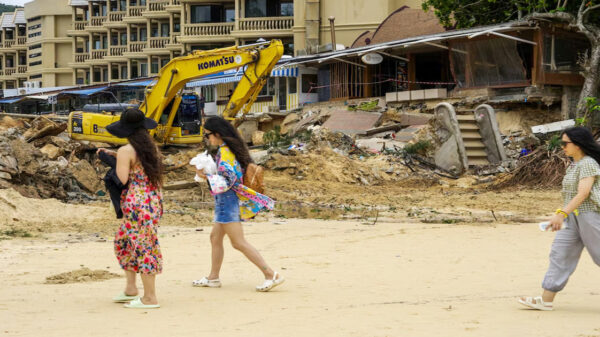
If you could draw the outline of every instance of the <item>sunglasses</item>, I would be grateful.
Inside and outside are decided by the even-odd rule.
[[[561,139],[560,144],[561,147],[566,147],[567,145],[568,144],[573,142],[566,141],[562,141]]]
[[[210,136],[210,135],[214,134],[212,133],[204,133],[204,136],[207,140]]]

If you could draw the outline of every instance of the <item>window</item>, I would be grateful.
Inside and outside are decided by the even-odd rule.
[[[181,25],[179,21],[175,21],[173,25],[174,32],[181,32]]]
[[[34,66],[41,65],[42,63],[42,61],[37,61],[35,62],[29,63],[29,66]]]
[[[166,66],[166,64],[171,60],[164,58],[166,59],[162,59],[161,62],[161,68],[165,66]]]
[[[297,92],[297,78],[295,77],[289,77],[291,78],[287,78],[288,84],[288,93],[291,94],[296,94]]]
[[[124,0],[120,0],[120,11],[125,11],[126,9],[126,2],[128,1]]]
[[[235,20],[235,9],[233,8],[231,9],[225,9],[225,22],[234,22]]]
[[[203,87],[200,87],[200,91],[202,95],[203,95],[205,99],[205,103],[211,102],[215,102],[215,97],[214,93],[215,91],[215,87],[213,86],[207,86]]]
[[[28,23],[33,22],[40,20],[41,20],[41,16],[36,16],[38,17],[34,17],[27,20]]]
[[[126,46],[127,44],[127,34],[125,33],[121,33],[120,36],[120,41],[122,46]]]
[[[543,65],[546,72],[571,73],[576,73],[582,70],[578,62],[579,58],[587,52],[589,45],[586,41],[566,36],[554,35],[546,35],[544,38]]]
[[[309,93],[311,88],[312,87],[317,85],[317,75],[315,74],[303,74],[301,78],[302,82],[302,93]]]
[[[159,27],[158,25],[154,25],[152,26],[151,27],[151,37],[158,37],[159,35]]]
[[[137,40],[138,32],[137,28],[131,28],[130,35],[130,41],[132,42],[136,42]]]
[[[41,28],[41,24],[35,24],[37,25],[32,25],[27,28],[29,30],[35,30]]]
[[[40,44],[34,44],[36,45],[32,45],[27,48],[30,50],[32,50],[41,48],[43,46]]]
[[[191,7],[191,23],[201,23],[222,22],[225,18],[224,8],[222,6],[214,5],[195,5]]]
[[[280,3],[280,11],[279,16],[293,16],[294,11],[293,10],[293,2],[284,2]]]
[[[246,0],[246,17],[264,17],[268,16],[267,13],[267,0]]]
[[[119,79],[119,68],[117,67],[112,67],[111,72],[111,77],[114,81],[114,79]]]
[[[30,81],[32,79],[37,79],[42,78],[42,74],[36,74],[38,75],[33,75],[29,77]]]
[[[265,85],[264,85],[259,94],[259,96],[270,96],[274,95],[275,91],[275,78],[270,77]]]
[[[128,75],[128,71],[127,66],[121,66],[121,79],[126,79]]]
[[[147,77],[148,75],[148,65],[145,61],[144,63],[140,63],[140,76],[143,77]]]
[[[158,64],[159,66],[158,59],[157,61],[154,57],[151,64],[151,73],[153,74],[157,74],[159,70]]]
[[[114,45],[118,45],[119,43],[119,34],[117,33],[115,34],[111,34],[110,39],[111,37],[111,44]]]
[[[147,41],[147,28],[140,28],[139,30],[140,34],[140,38],[139,41]]]
[[[35,53],[33,54],[29,54],[29,58],[36,58],[41,56],[43,54],[41,53]]]
[[[167,23],[162,23],[161,26],[161,37],[169,37],[170,35],[169,31],[170,29],[169,24]]]

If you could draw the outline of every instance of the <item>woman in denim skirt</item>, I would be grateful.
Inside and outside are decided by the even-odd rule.
[[[204,125],[204,134],[211,146],[218,146],[219,148],[216,158],[217,174],[206,174],[201,170],[197,170],[198,177],[207,179],[211,188],[211,192],[215,198],[215,211],[213,228],[210,236],[212,251],[212,261],[210,274],[202,279],[193,281],[193,285],[199,287],[221,287],[219,275],[224,255],[223,239],[227,234],[233,247],[241,252],[262,271],[266,280],[255,289],[264,292],[268,291],[284,282],[284,277],[269,267],[260,254],[244,237],[241,221],[251,219],[263,209],[274,209],[274,200],[253,190],[243,184],[243,174],[252,160],[246,144],[236,129],[227,121],[220,117],[210,117]]]
[[[595,263],[600,266],[600,178],[600,146],[595,140],[590,131],[582,127],[575,127],[564,131],[561,136],[561,146],[567,156],[573,158],[573,163],[567,168],[562,184],[563,207],[556,210],[555,214],[550,220],[549,229],[557,232],[550,251],[550,263],[542,284],[543,292],[542,296],[534,297],[522,297],[517,300],[528,308],[547,311],[553,310],[553,301],[557,293],[565,287],[570,276],[574,272],[584,247],[585,247]]]

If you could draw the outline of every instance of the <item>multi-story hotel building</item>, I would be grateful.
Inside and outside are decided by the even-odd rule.
[[[330,17],[335,17],[336,43],[350,46],[358,35],[375,28],[393,11],[405,5],[417,8],[421,0],[167,0],[35,0],[12,13],[3,13],[0,19],[0,82],[2,89],[14,88],[33,85],[47,87],[103,83],[156,75],[170,59],[197,49],[208,49],[252,43],[260,39],[269,40],[275,38],[283,40],[288,56],[322,51],[322,46],[331,43]]]

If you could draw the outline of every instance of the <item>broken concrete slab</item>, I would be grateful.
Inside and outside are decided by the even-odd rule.
[[[60,148],[52,144],[47,144],[41,148],[40,152],[44,153],[48,158],[53,160],[64,154],[64,151]]]
[[[283,120],[281,124],[280,134],[285,135],[291,130],[292,130],[297,123],[300,119],[297,113],[289,113]]]
[[[413,125],[408,127],[401,130],[395,134],[395,140],[402,142],[409,142],[415,140],[419,131],[427,127],[427,125]]]
[[[362,112],[356,111],[353,112],[349,111],[337,111],[332,113],[328,120],[323,125],[323,127],[335,132],[340,132],[351,135],[366,133],[367,130],[373,129],[380,119],[382,115],[381,113]]]
[[[264,136],[265,132],[261,131],[256,131],[252,136],[252,144],[256,146],[259,145],[264,145]]]
[[[75,163],[72,163],[69,169],[79,185],[89,192],[96,193],[99,189],[100,185],[100,181],[93,166],[88,162],[84,160],[81,160]]]
[[[237,128],[244,141],[248,143],[252,141],[252,136],[257,130],[258,132],[258,121],[256,120],[246,120],[240,125]]]
[[[360,139],[356,140],[356,145],[360,148],[373,153],[378,153],[382,152],[387,149],[388,150],[395,150],[403,148],[406,144],[405,142],[401,142],[396,140],[383,138],[368,138],[366,139]]]
[[[537,134],[545,134],[547,133],[561,131],[570,127],[576,126],[575,125],[575,120],[571,119],[567,120],[551,123],[540,125],[535,126],[531,127],[532,133]]]

